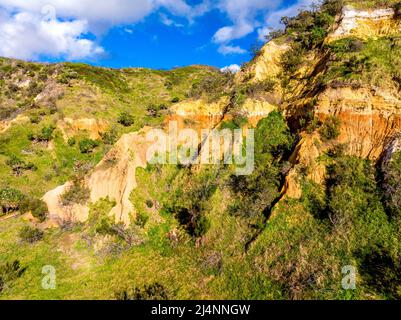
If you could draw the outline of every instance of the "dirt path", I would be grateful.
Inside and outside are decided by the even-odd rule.
[[[11,219],[18,217],[20,215],[19,213],[15,213],[15,214],[10,215],[0,218],[0,222],[1,222]]]

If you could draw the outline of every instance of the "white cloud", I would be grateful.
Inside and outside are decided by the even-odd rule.
[[[95,39],[88,37],[89,32],[98,38],[110,28],[117,25],[131,25],[138,22],[159,9],[163,8],[174,15],[187,18],[190,23],[194,17],[204,14],[210,7],[207,0],[198,5],[192,7],[182,0],[54,0],[0,0],[0,55],[25,59],[35,59],[42,55],[57,57],[63,57],[71,60],[91,57],[104,53],[104,49],[97,44]],[[162,22],[179,27],[181,25],[166,16]],[[124,29],[129,33],[133,29]]]
[[[274,28],[268,27],[262,27],[257,30],[258,34],[258,40],[263,42],[269,34],[273,29]]]
[[[179,28],[184,27],[184,25],[176,22],[173,19],[169,18],[166,14],[162,13],[160,15],[160,20],[164,25],[169,26],[174,26]]]
[[[241,67],[237,64],[234,64],[227,66],[220,69],[221,72],[230,73],[236,73],[240,71],[241,69]]]
[[[301,8],[310,6],[313,3],[319,2],[321,0],[299,0],[291,6],[279,9],[284,1],[282,0],[271,1],[267,0],[220,0],[217,7],[221,12],[225,13],[232,23],[232,25],[225,26],[216,31],[213,37],[213,42],[219,45],[219,52],[223,54],[232,53],[239,53],[240,50],[231,43],[238,39],[240,39],[250,34],[256,30],[260,41],[265,41],[265,37],[273,29],[280,27],[281,16],[295,16]]]
[[[0,22],[0,55],[2,56],[26,59],[33,59],[37,58],[41,55],[56,56],[61,56],[71,60],[93,56],[104,53],[103,49],[92,41],[81,37],[81,35],[87,32],[87,22],[83,20],[66,21],[50,20],[44,20],[34,14],[25,12],[12,15],[8,15],[3,12]]]
[[[238,46],[225,45],[221,45],[218,50],[218,52],[224,55],[235,54],[243,54],[247,53],[247,51]]]
[[[39,14],[45,6],[54,8],[56,16],[60,18],[69,18],[87,20],[92,32],[102,28],[120,24],[128,24],[135,23],[142,20],[142,19],[160,8],[164,8],[175,15],[191,18],[204,14],[210,7],[207,0],[198,5],[192,7],[183,0],[67,0],[0,0],[0,6],[10,10],[24,11]]]
[[[241,38],[253,32],[255,28],[258,24],[257,17],[260,13],[265,13],[280,6],[281,1],[247,0],[221,0],[218,6],[221,11],[227,14],[227,15],[233,23],[233,25],[224,27],[217,31],[213,39],[218,43],[222,43]]]
[[[203,0],[199,5],[189,5],[187,0],[39,0],[0,0],[0,55],[30,59],[34,59],[41,55],[46,55],[71,59],[79,59],[103,53],[105,51],[97,43],[101,36],[113,26],[131,26],[153,13],[161,10],[160,21],[166,25],[179,27],[183,26],[175,21],[175,17],[186,18],[190,25],[196,17],[200,16],[213,9],[218,9],[228,17],[231,23],[218,29],[213,36],[213,42],[219,46],[218,51],[222,54],[242,54],[247,51],[232,42],[240,39],[257,30],[260,40],[266,34],[269,27],[278,27],[282,15],[294,15],[301,5],[309,5],[314,0],[300,0],[294,5],[282,10],[278,10],[283,0]],[[95,35],[91,38],[88,34]]]
[[[241,38],[252,32],[254,30],[253,26],[244,22],[236,26],[227,26],[220,29],[216,32],[213,38],[213,40],[217,43],[226,43],[232,40]]]
[[[222,12],[226,14],[233,24],[231,25],[220,28],[213,36],[213,42],[219,44],[219,48],[218,51],[223,54],[234,53],[244,53],[246,51],[229,43],[235,40],[240,39],[248,35],[254,31],[260,23],[258,20],[258,16],[276,8],[280,5],[281,1],[253,0],[219,0],[218,9]]]

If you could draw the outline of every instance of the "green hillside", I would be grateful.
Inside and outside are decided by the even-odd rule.
[[[263,58],[262,51],[236,76],[205,66],[191,66],[169,70],[129,69],[109,69],[74,63],[42,64],[0,58],[0,299],[205,299],[264,300],[269,299],[388,300],[401,299],[401,153],[399,145],[401,86],[401,30],[394,29],[385,34],[364,38],[354,34],[328,41],[344,5],[352,5],[359,9],[391,7],[400,10],[401,1],[348,1],[326,0],[321,6],[284,20],[286,28],[271,35],[272,41],[289,46],[281,54],[274,79],[254,80],[254,68]],[[95,203],[88,203],[90,190],[82,182],[124,134],[136,132],[147,126],[161,128],[177,103],[201,98],[210,104],[224,96],[231,98],[224,111],[232,117],[219,123],[221,129],[251,126],[246,117],[236,113],[248,99],[256,103],[276,102],[275,108],[255,126],[255,170],[249,176],[236,176],[234,165],[211,166],[153,165],[136,169],[136,187],[129,196],[137,214],[129,226],[118,223],[108,214],[120,199],[104,198]],[[62,196],[61,202],[88,205],[90,218],[85,222],[66,223],[53,228],[42,195],[70,181],[74,182],[71,189]],[[92,119],[107,123],[107,129],[94,139],[90,130],[76,130],[67,138],[63,129],[67,120]],[[44,265],[56,269],[55,290],[45,290],[42,285]],[[349,266],[357,269],[355,289],[344,290],[343,281]],[[364,143],[378,143],[363,157]],[[355,141],[361,141],[361,148],[349,147]],[[286,196],[295,189],[300,197]],[[393,23],[397,25],[401,15],[395,14]],[[370,156],[376,149],[381,151],[378,157]],[[184,119],[185,126],[191,127],[192,121]]]

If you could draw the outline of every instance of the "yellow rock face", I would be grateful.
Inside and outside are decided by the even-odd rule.
[[[107,121],[103,120],[93,119],[77,119],[65,118],[64,120],[59,122],[58,127],[62,132],[65,140],[68,140],[68,138],[72,137],[81,131],[87,132],[90,138],[95,140],[101,138],[101,133],[105,132],[109,129],[109,125]]]
[[[127,134],[123,136],[96,167],[85,179],[85,184],[90,190],[90,202],[95,203],[101,199],[108,197],[112,200],[116,201],[116,205],[109,214],[117,222],[122,222],[127,225],[131,223],[131,218],[135,218],[135,209],[129,199],[131,192],[137,187],[135,172],[138,167],[146,168],[146,160],[147,144],[145,136],[149,128],[146,128],[137,133]],[[88,219],[89,213],[89,209],[88,205],[81,205],[63,206],[60,201],[60,196],[71,186],[71,182],[48,192],[43,198],[48,206],[51,220],[56,222],[67,221],[77,221],[84,222]]]
[[[363,39],[380,37],[385,36],[398,35],[401,31],[401,19],[395,19],[395,12],[392,8],[372,10],[358,10],[348,6],[345,6],[343,10],[340,22],[338,27],[327,39],[328,42],[351,36],[355,36]]]
[[[341,120],[341,134],[337,141],[344,143],[348,154],[370,159],[377,160],[381,155],[383,151],[395,134],[401,130],[401,98],[383,90],[376,91],[366,88],[355,90],[348,88],[338,88],[336,89],[328,89],[321,95],[316,110],[316,115],[323,120],[330,115],[334,115]]]
[[[302,190],[300,184],[300,171],[304,168],[306,168],[306,179],[322,185],[325,180],[326,174],[326,165],[318,160],[325,148],[320,139],[319,135],[315,133],[311,135],[305,134],[302,137],[295,150],[289,160],[293,166],[286,178],[285,184],[282,193],[288,198],[299,199],[302,195]]]
[[[275,77],[281,70],[280,62],[281,60],[281,55],[291,47],[287,44],[279,44],[274,41],[270,41],[261,49],[261,53],[254,61],[250,63],[250,66],[243,71],[238,73],[236,77],[236,82],[246,82],[244,81],[257,82],[262,81],[269,78]]]
[[[174,114],[185,117],[188,116],[200,116],[219,115],[223,115],[224,109],[228,105],[229,101],[229,97],[224,97],[219,100],[220,101],[209,103],[201,99],[197,100],[189,100],[178,103],[174,105],[171,109]]]
[[[272,104],[267,101],[247,98],[243,105],[238,109],[238,113],[242,116],[247,117],[248,121],[252,126],[256,126],[259,121],[264,118],[268,116],[272,111],[277,110],[277,106]]]

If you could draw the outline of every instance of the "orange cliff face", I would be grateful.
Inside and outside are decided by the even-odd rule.
[[[129,225],[136,215],[135,208],[129,199],[131,194],[136,187],[136,169],[147,167],[147,152],[152,142],[147,140],[147,134],[151,128],[147,127],[138,132],[123,135],[113,148],[108,152],[104,158],[84,179],[84,185],[90,189],[90,203],[95,203],[101,199],[108,197],[116,201],[116,206],[110,211],[109,215],[119,222]],[[169,121],[176,121],[178,131],[187,128],[196,130],[200,133],[203,129],[214,129],[222,122],[232,118],[233,114],[225,114],[230,99],[225,98],[215,103],[209,104],[202,101],[186,101],[176,105],[172,109],[172,114],[166,118],[164,131],[168,131]],[[57,224],[68,220],[84,222],[88,219],[90,210],[89,205],[81,205],[63,206],[60,197],[70,187],[71,183],[66,184],[48,192],[43,198],[48,206],[52,221]],[[247,101],[242,108],[243,115],[249,117],[250,124],[256,125],[259,120],[267,115],[276,107],[257,101]]]
[[[222,122],[231,120],[236,117],[240,116],[246,118],[250,127],[255,127],[260,120],[265,117],[278,107],[267,101],[249,98],[245,100],[241,107],[231,110],[229,97],[222,97],[219,101],[210,103],[202,100],[190,100],[177,104],[172,107],[172,113],[165,120],[165,126],[171,121],[177,121],[179,129],[191,128],[200,132],[203,129],[212,129],[217,127]]]
[[[332,114],[341,120],[341,134],[338,139],[338,142],[345,144],[346,148],[348,154],[373,160],[378,160],[388,145],[392,140],[401,130],[401,97],[381,90],[377,91],[367,88],[354,89],[346,88],[327,89],[319,98],[319,102],[316,108],[316,116],[322,120]]]

